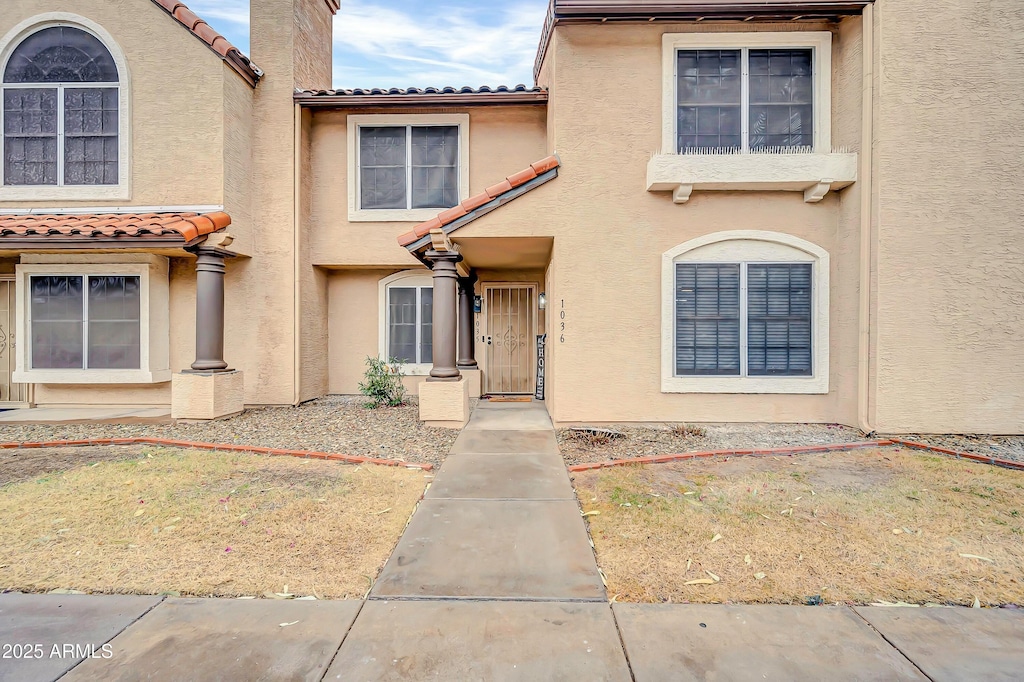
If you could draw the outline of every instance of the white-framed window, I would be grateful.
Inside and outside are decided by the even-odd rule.
[[[16,346],[16,381],[27,383],[155,383],[170,380],[168,266],[167,258],[145,254],[86,256],[51,256],[34,254],[22,256],[23,263],[16,266],[17,308],[18,329],[24,330],[21,343]]]
[[[380,281],[380,344],[379,355],[381,359],[397,359],[403,366],[403,371],[409,375],[424,375],[430,372],[433,361],[432,353],[433,283],[431,275],[415,270],[395,274]]]
[[[128,84],[126,60],[110,36],[101,27],[79,16],[52,12],[21,23],[0,40],[0,199],[19,200],[128,198]]]
[[[789,153],[830,153],[831,146],[831,32],[796,31],[792,32],[709,33],[665,34],[663,38],[663,154]]]
[[[829,254],[820,247],[790,235],[757,231],[720,232],[686,242],[663,254],[662,277],[662,392],[741,393],[828,393]]]
[[[348,120],[349,155],[348,178],[350,221],[425,221],[435,216],[442,210],[453,207],[468,196],[469,153],[468,144],[469,118],[467,114],[444,115],[349,115]]]

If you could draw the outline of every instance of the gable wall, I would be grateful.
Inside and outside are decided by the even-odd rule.
[[[101,25],[117,42],[127,59],[131,83],[132,199],[111,201],[86,200],[82,201],[0,202],[0,207],[129,205],[152,206],[189,205],[220,205],[224,203],[224,108],[223,83],[227,66],[205,44],[149,0],[78,0],[73,3],[44,0],[4,0],[0,20],[0,37],[25,20],[41,14],[57,11],[71,12]]]

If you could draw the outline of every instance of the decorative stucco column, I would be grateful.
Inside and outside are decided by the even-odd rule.
[[[225,258],[236,255],[218,246],[209,246],[204,244],[187,249],[197,255],[196,268],[196,357],[190,368],[172,375],[172,418],[188,420],[209,420],[241,413],[244,409],[244,385],[242,372],[230,369],[224,357],[225,305]],[[224,245],[231,242],[227,239],[219,242]]]
[[[459,275],[457,265],[464,257],[456,250],[443,250],[431,249],[424,254],[424,259],[430,263],[433,271],[433,314],[432,323],[433,365],[427,379],[419,385],[419,409],[420,419],[429,425],[451,428],[462,428],[469,420],[469,383],[457,367],[458,287]]]
[[[191,364],[191,369],[198,372],[220,372],[231,371],[224,359],[224,301],[225,251],[201,246],[191,250],[197,254],[196,271],[196,360]]]
[[[427,381],[458,381],[461,377],[456,361],[457,349],[456,341],[457,333],[457,294],[458,274],[456,264],[463,260],[463,256],[455,251],[439,251],[431,250],[426,252],[425,258],[432,263],[433,279],[433,298],[432,341],[433,365]]]
[[[478,364],[475,358],[475,336],[473,315],[474,301],[474,286],[477,280],[476,273],[471,273],[469,277],[463,277],[458,280],[459,288],[458,315],[458,354],[457,367],[461,369],[474,370],[478,368]]]

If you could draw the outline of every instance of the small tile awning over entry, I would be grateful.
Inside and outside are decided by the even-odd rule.
[[[73,248],[134,246],[151,247],[181,247],[193,245],[210,234],[223,229],[231,224],[231,217],[225,212],[214,212],[206,214],[185,213],[35,215],[0,215],[0,248],[51,247]]]
[[[413,230],[398,237],[398,243],[411,251],[415,251],[429,243],[429,235],[432,229],[441,229],[447,234],[480,217],[556,177],[560,163],[558,155],[552,155],[515,174],[475,195],[470,197],[453,207],[442,212],[437,216],[416,226]]]

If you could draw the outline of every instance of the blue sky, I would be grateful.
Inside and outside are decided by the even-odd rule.
[[[500,3],[475,0],[342,0],[342,8],[334,20],[334,88],[389,87],[464,86],[532,84],[532,67],[548,0],[506,0]],[[189,7],[245,52],[249,54],[249,0],[188,0]]]

